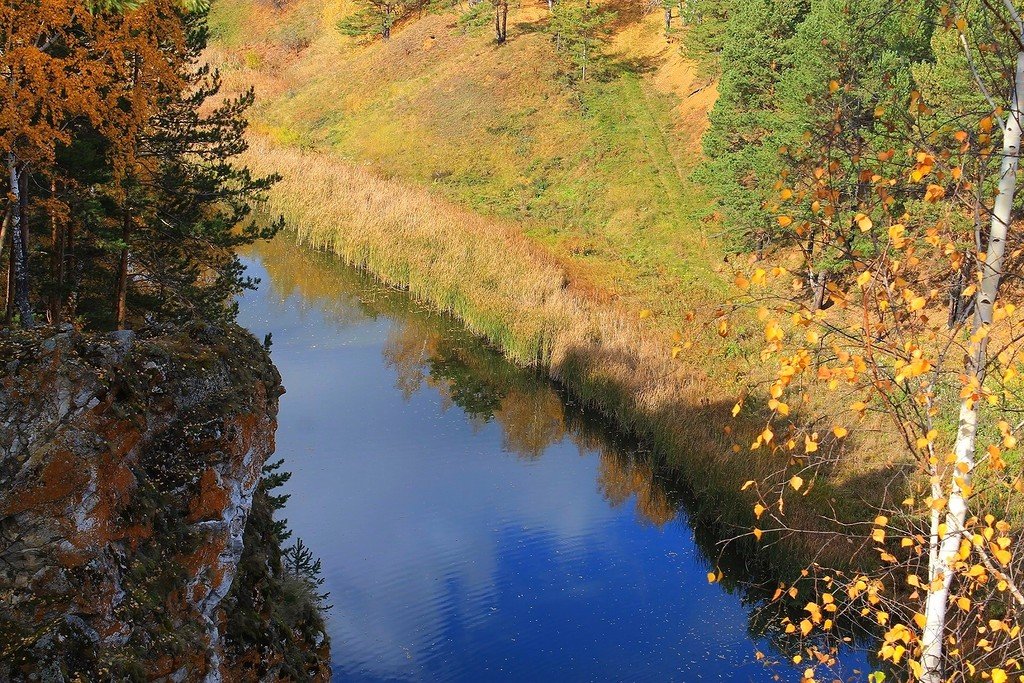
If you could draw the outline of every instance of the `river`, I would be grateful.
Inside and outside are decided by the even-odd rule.
[[[329,257],[293,247],[286,236],[246,252],[245,263],[262,284],[240,300],[240,322],[259,337],[272,332],[272,354],[287,390],[280,404],[277,452],[292,473],[285,512],[291,530],[323,560],[335,679],[358,681],[755,681],[800,680],[805,664],[768,666],[755,658],[758,651],[783,659],[753,625],[754,599],[734,584],[709,584],[708,540],[689,525],[682,492],[639,446],[613,434],[568,402],[550,382],[514,367],[459,326]],[[847,656],[841,677],[863,679],[862,656]]]

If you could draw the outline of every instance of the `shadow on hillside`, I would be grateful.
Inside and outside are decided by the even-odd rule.
[[[605,70],[609,77],[618,77],[624,75],[641,75],[654,73],[665,59],[653,56],[643,56],[641,57],[626,57],[612,58],[608,60],[605,66]]]
[[[646,3],[632,2],[628,0],[611,0],[602,5],[605,9],[615,12],[616,16],[614,21],[610,25],[610,29],[614,32],[618,32],[632,25],[640,22],[652,12],[651,5]]]
[[[808,482],[801,496],[790,490],[785,500],[785,522],[793,531],[766,533],[759,544],[748,534],[756,522],[751,509],[757,501],[754,490],[740,491],[746,481],[753,480],[775,492],[764,501],[777,500],[778,491],[798,469],[788,465],[789,454],[770,455],[765,448],[754,452],[747,447],[764,427],[766,417],[748,409],[737,419],[732,416],[733,401],[712,400],[700,395],[701,388],[692,386],[694,401],[681,396],[654,411],[637,406],[634,396],[657,391],[658,368],[644,368],[635,354],[593,346],[570,349],[558,372],[567,388],[587,410],[596,412],[648,447],[684,494],[695,535],[704,537],[709,556],[734,554],[772,566],[772,573],[800,571],[814,562],[837,568],[866,567],[877,565],[877,555],[869,545],[870,523],[882,508],[894,509],[906,495],[900,484],[913,475],[913,465],[903,461],[892,462],[840,479],[835,477],[855,449],[851,437],[841,443],[830,436],[820,442],[821,461],[800,472]],[[737,454],[732,449],[734,442],[743,445]],[[790,418],[800,425],[799,413]],[[855,525],[864,520],[863,529]]]

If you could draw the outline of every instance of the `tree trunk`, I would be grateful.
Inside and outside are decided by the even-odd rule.
[[[974,466],[979,403],[968,398],[961,402],[951,478],[952,482],[944,521],[939,511],[932,514],[930,539],[929,579],[940,587],[928,595],[925,611],[925,625],[922,636],[922,683],[940,683],[945,680],[943,643],[946,627],[948,604],[953,575],[953,566],[964,534]],[[1016,189],[1021,139],[1021,96],[1024,89],[1024,50],[1017,55],[1012,101],[1005,128],[998,191],[992,212],[986,258],[978,263],[981,273],[981,285],[976,296],[974,326],[975,331],[991,324],[1002,275],[1006,239],[1011,220]],[[976,342],[966,368],[968,377],[980,388],[984,381],[987,362],[987,335]],[[937,482],[933,487],[933,498],[943,496]],[[940,525],[945,522],[945,535],[940,538]]]
[[[5,212],[2,224],[0,224],[0,262],[3,262],[3,256],[6,250],[10,254],[9,243],[9,227],[11,220],[11,209],[9,205]],[[4,282],[5,324],[9,324],[11,319],[11,261],[8,256],[7,262],[8,266],[4,274]]]
[[[5,238],[8,252],[7,265],[5,280],[5,324],[9,326],[13,320],[14,304],[13,250],[13,231],[8,228]],[[12,221],[13,211],[9,207],[5,222],[9,226]]]
[[[126,209],[124,215],[122,227],[122,239],[124,243],[120,255],[116,295],[116,306],[115,311],[116,329],[121,330],[125,329],[127,292],[129,284],[129,255],[128,240],[130,235],[132,218],[130,210]]]
[[[508,5],[506,0],[499,0],[495,6],[495,26],[496,42],[500,43],[504,43],[507,37],[507,23]]]
[[[7,161],[12,196],[11,209],[11,228],[12,242],[11,257],[13,286],[12,299],[21,316],[21,325],[26,328],[31,328],[34,322],[29,297],[28,252],[26,210],[27,198],[24,183],[24,171],[19,166],[13,153],[9,152]]]
[[[825,295],[827,291],[827,285],[828,277],[826,272],[822,271],[815,275],[811,274],[811,282],[813,289],[813,294],[812,311],[817,311],[823,308],[825,301]]]
[[[56,207],[57,191],[57,180],[51,180],[51,194],[55,206],[51,210],[51,276],[53,280],[48,305],[48,314],[49,322],[54,325],[60,325],[62,314],[62,301],[64,293],[64,251],[65,247],[64,232],[59,220]]]
[[[588,43],[585,38],[582,45],[582,65],[581,82],[585,82],[587,73],[588,47]]]
[[[77,302],[78,284],[80,280],[80,273],[75,248],[75,222],[73,218],[68,223],[65,240],[65,261],[63,267],[63,277],[66,284],[66,291],[62,305],[62,311],[73,324],[77,309]]]
[[[8,208],[5,212],[3,220],[0,224],[0,259],[2,259],[5,247],[6,247],[6,242],[11,216],[10,208]]]

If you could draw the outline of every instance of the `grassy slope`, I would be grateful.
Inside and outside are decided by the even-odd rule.
[[[590,82],[577,93],[565,85],[550,39],[541,32],[547,5],[520,7],[511,14],[509,43],[496,47],[487,29],[463,31],[456,13],[423,16],[399,28],[389,43],[353,44],[331,28],[350,8],[342,1],[296,0],[282,11],[248,0],[216,0],[212,20],[217,45],[210,55],[224,70],[230,88],[255,83],[260,101],[252,119],[261,140],[248,160],[258,172],[281,171],[286,180],[274,190],[271,211],[283,213],[307,244],[332,251],[460,318],[521,362],[544,357],[570,390],[623,425],[663,447],[679,465],[699,473],[706,514],[729,524],[751,524],[749,494],[738,493],[744,479],[780,474],[780,461],[745,452],[733,455],[721,431],[736,396],[740,362],[758,366],[759,325],[725,345],[713,332],[715,311],[728,294],[716,267],[723,254],[699,218],[707,200],[687,176],[699,159],[699,137],[715,94],[713,84],[695,81],[694,70],[661,35],[659,16],[631,14],[621,6],[605,78]],[[836,507],[840,517],[861,518],[864,491],[883,491],[879,479],[888,462],[860,452],[836,480],[816,485],[804,514],[787,507],[789,520],[812,524],[813,510]],[[672,332],[680,330],[695,343],[671,361]],[[815,537],[808,536],[803,558],[823,548]],[[695,323],[684,322],[690,310],[699,312]],[[656,314],[639,321],[644,308]]]
[[[331,28],[347,10],[345,3],[322,4],[298,0],[280,15],[249,0],[217,0],[211,23],[234,79],[259,83],[264,98],[255,117],[257,128],[278,142],[330,151],[387,175],[419,183],[475,211],[511,219],[562,258],[572,274],[612,298],[626,297],[629,304],[675,312],[685,306],[678,293],[702,289],[719,298],[721,284],[707,266],[717,260],[716,244],[705,239],[697,215],[707,200],[687,178],[698,158],[697,141],[714,95],[714,86],[694,82],[693,71],[661,34],[658,16],[641,17],[619,7],[618,31],[609,52],[606,78],[586,84],[579,97],[565,85],[550,38],[542,32],[547,5],[527,6],[512,12],[509,43],[496,47],[487,28],[464,30],[456,24],[458,14],[428,15],[404,26],[390,41],[361,47]],[[300,33],[313,42],[298,55],[267,47],[266,41],[293,42]]]

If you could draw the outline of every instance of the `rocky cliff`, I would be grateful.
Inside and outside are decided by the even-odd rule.
[[[284,634],[277,643],[263,643],[255,666],[250,651],[243,676],[236,662],[248,648],[225,635],[233,616],[224,606],[256,603],[245,595],[228,600],[243,554],[262,559],[263,577],[281,574],[280,548],[268,553],[251,545],[279,541],[283,534],[245,533],[268,456],[273,452],[280,378],[264,350],[243,329],[199,326],[154,329],[89,336],[67,329],[40,333],[0,332],[0,680],[140,679],[173,681],[281,678],[275,663],[290,661],[311,679],[326,677],[326,640],[319,615],[308,616],[300,635]],[[256,618],[271,621],[274,609],[263,601]],[[286,647],[301,650],[286,656],[272,650]],[[257,590],[257,586],[236,586],[235,590]]]

